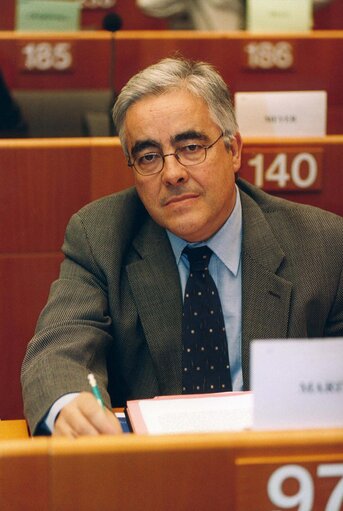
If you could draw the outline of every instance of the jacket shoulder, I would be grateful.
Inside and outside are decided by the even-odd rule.
[[[239,177],[237,184],[243,195],[247,196],[266,213],[275,211],[279,211],[287,215],[287,213],[301,216],[319,218],[321,217],[338,225],[342,226],[343,222],[343,218],[340,216],[328,211],[315,206],[296,202],[282,198],[274,196],[268,193],[240,178]]]
[[[263,216],[282,245],[284,240],[292,238],[299,244],[303,244],[306,240],[311,243],[317,243],[321,240],[324,243],[331,243],[331,246],[338,250],[343,249],[343,218],[333,213],[314,206],[298,203],[271,195],[240,178],[237,183],[241,193],[243,208],[243,214],[247,225],[255,220],[257,211]]]
[[[63,251],[67,252],[67,247],[79,242],[80,239],[87,239],[88,244],[94,249],[94,252],[98,252],[100,247],[110,251],[110,247],[123,248],[128,247],[141,228],[143,224],[147,221],[148,215],[134,188],[130,188],[121,192],[106,196],[96,200],[86,205],[73,215],[70,220],[66,230]]]
[[[127,213],[138,208],[143,208],[142,204],[134,187],[102,197],[91,202],[82,207],[76,214],[85,219],[90,219],[95,215],[101,214],[106,215],[108,212],[113,210],[117,214],[121,214],[125,211]]]

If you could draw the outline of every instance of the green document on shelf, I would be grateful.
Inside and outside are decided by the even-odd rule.
[[[17,0],[16,9],[16,30],[21,31],[75,31],[80,29],[80,20],[81,2],[74,0]]]
[[[278,32],[285,32],[306,31],[311,30],[313,23],[313,4],[312,0],[247,0],[247,29],[251,31]]]

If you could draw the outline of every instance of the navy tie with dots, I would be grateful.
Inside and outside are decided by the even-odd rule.
[[[205,246],[197,248],[186,247],[183,252],[187,255],[190,265],[190,272],[186,286],[183,310],[182,331],[183,350],[182,355],[182,389],[183,394],[220,392],[232,390],[227,340],[221,304],[217,288],[209,272],[208,267],[212,253],[210,247]]]

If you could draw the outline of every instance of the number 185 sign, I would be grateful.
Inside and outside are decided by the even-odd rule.
[[[71,42],[49,41],[40,41],[38,42],[29,42],[18,47],[20,67],[24,72],[63,72],[70,71],[73,66],[73,46]]]

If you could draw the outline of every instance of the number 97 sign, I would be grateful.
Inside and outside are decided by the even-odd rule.
[[[294,147],[283,147],[252,150],[244,151],[241,172],[241,176],[257,186],[267,191],[307,191],[320,190],[322,183],[322,164],[323,150],[318,148],[298,148]]]
[[[281,511],[285,510],[298,511],[343,511],[343,462],[333,463],[292,463],[280,465],[270,464],[265,464],[258,466],[247,463],[243,460],[238,460],[237,511]],[[254,489],[246,487],[249,479],[253,481]]]

